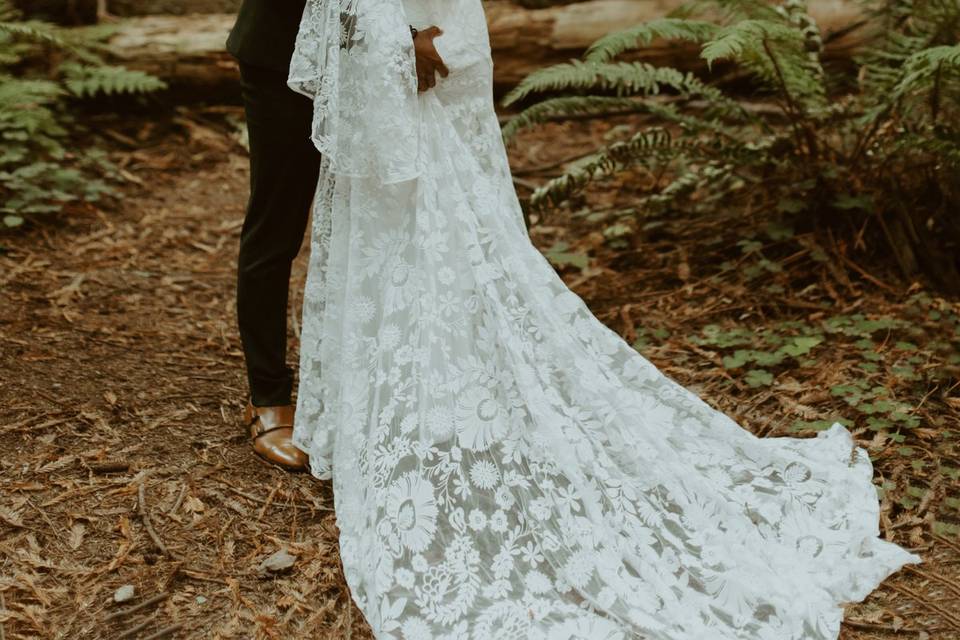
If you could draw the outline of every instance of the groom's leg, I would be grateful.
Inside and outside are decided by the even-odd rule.
[[[252,403],[256,406],[277,406],[291,403],[293,372],[286,362],[287,310],[291,264],[301,246],[318,178],[320,157],[310,139],[312,112],[311,101],[286,87],[286,73],[241,64],[242,91],[249,134],[251,189],[245,221],[242,229],[238,265],[237,302],[238,322],[246,363]]]

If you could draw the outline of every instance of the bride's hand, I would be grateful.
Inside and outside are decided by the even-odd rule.
[[[442,35],[443,31],[434,25],[426,29],[417,32],[414,38],[414,44],[416,59],[416,70],[418,82],[418,92],[424,92],[436,85],[436,74],[439,73],[444,78],[448,76],[449,72],[435,47],[433,40],[438,36]]]

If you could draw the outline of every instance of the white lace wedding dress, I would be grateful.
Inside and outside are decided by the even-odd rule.
[[[315,211],[304,310],[295,440],[311,457],[313,474],[333,482],[343,565],[352,595],[378,638],[413,640],[817,640],[838,637],[843,602],[860,601],[890,573],[920,558],[878,537],[878,505],[869,458],[839,423],[812,439],[758,438],[663,374],[593,316],[531,243],[525,230],[492,102],[490,51],[481,0],[309,0],[291,70],[291,86],[315,99],[314,141],[325,156]],[[435,42],[452,73],[434,89],[418,96],[408,26],[438,25],[446,32]]]

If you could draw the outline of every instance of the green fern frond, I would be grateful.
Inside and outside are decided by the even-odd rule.
[[[608,62],[622,53],[648,45],[655,39],[691,41],[699,43],[710,38],[719,28],[715,23],[704,21],[669,18],[662,18],[643,23],[622,31],[613,33],[602,38],[589,47],[584,57],[587,62]]]
[[[115,66],[91,66],[72,63],[63,65],[64,81],[67,88],[76,96],[81,98],[102,95],[143,94],[165,89],[167,85],[161,80],[143,72]]]
[[[17,39],[55,47],[60,49],[69,50],[75,49],[74,45],[62,36],[59,28],[38,21],[18,22],[0,21],[0,33],[4,33]]]
[[[902,76],[891,92],[890,102],[895,102],[911,94],[917,94],[924,95],[933,92],[942,93],[944,85],[955,86],[960,77],[960,45],[931,47],[915,53],[908,58],[903,65]],[[934,97],[938,102],[940,97]]]
[[[735,136],[735,132],[718,121],[715,108],[708,107],[704,116],[700,117],[688,114],[669,104],[660,104],[647,100],[631,97],[589,96],[563,96],[549,99],[531,106],[512,118],[503,128],[504,141],[510,142],[521,130],[561,117],[626,115],[633,113],[648,113],[678,125],[691,132],[708,132],[729,137]],[[747,118],[752,117],[737,105],[743,116]]]
[[[718,30],[713,39],[705,43],[701,51],[701,56],[711,67],[713,62],[723,59],[738,59],[747,51],[758,51],[764,41],[782,41],[802,44],[802,34],[797,30],[783,23],[769,20],[744,20]]]
[[[22,13],[8,0],[0,0],[0,22],[9,22],[20,18]]]
[[[0,74],[0,133],[4,142],[4,148],[0,157],[10,157],[11,153],[17,156],[26,157],[27,152],[23,145],[28,144],[49,150],[59,148],[53,139],[66,133],[65,128],[58,121],[53,108],[62,98],[65,93],[59,83],[47,80],[18,78]],[[18,164],[15,156],[10,162]],[[4,163],[0,162],[0,173]]]
[[[20,224],[25,217],[60,211],[69,201],[95,201],[110,190],[103,177],[110,175],[112,165],[101,156],[72,144],[68,153],[65,141],[77,125],[69,107],[70,97],[85,97],[102,94],[141,93],[162,88],[164,83],[146,74],[104,65],[101,55],[109,30],[100,27],[67,28],[36,20],[25,21],[9,0],[0,0],[0,141],[0,214],[4,219],[0,225]],[[59,55],[49,55],[54,49]]]
[[[874,11],[877,18],[868,38],[872,45],[854,59],[861,68],[860,81],[866,97],[876,104],[887,103],[895,87],[903,80],[906,61],[919,52],[932,47],[956,44],[960,36],[960,4],[954,0],[887,0],[886,4]]]
[[[47,80],[17,78],[5,75],[0,75],[0,111],[18,111],[41,105],[52,104],[63,96],[64,92],[58,83]]]
[[[519,131],[548,121],[558,116],[599,116],[609,114],[619,115],[645,111],[644,105],[636,99],[623,97],[589,96],[566,96],[549,99],[531,106],[509,120],[502,128],[503,137],[507,141],[511,140]]]
[[[574,60],[571,62],[558,64],[538,70],[524,78],[503,100],[503,104],[508,106],[533,94],[576,89],[594,89],[598,80],[597,76],[601,65]],[[607,65],[615,69],[617,65]]]
[[[695,193],[699,193],[698,201],[702,204],[707,201],[726,194],[731,190],[731,183],[738,181],[734,164],[712,160],[705,162],[699,159],[694,163],[690,163],[687,157],[680,155],[674,159],[679,168],[676,176],[666,186],[642,200],[650,212],[662,212],[678,201]]]
[[[539,208],[560,203],[577,193],[596,180],[629,166],[652,161],[659,158],[664,152],[675,147],[674,140],[666,129],[656,127],[640,131],[627,141],[617,142],[601,150],[594,156],[575,170],[548,182],[539,188],[532,194],[530,202],[532,207]]]
[[[787,110],[796,114],[801,112],[819,117],[827,108],[825,77],[817,54],[808,48],[807,34],[803,29],[781,22],[762,20],[747,20],[725,28],[712,40],[704,45],[701,56],[710,64],[719,59],[730,58],[746,69],[773,91],[784,96]]]
[[[916,52],[907,59],[904,65],[907,70],[916,72],[925,69],[931,69],[942,65],[954,67],[960,67],[960,44],[951,46],[942,45],[929,48]]]
[[[560,91],[580,91],[584,90],[615,92],[618,96],[637,95],[658,95],[664,87],[670,89],[687,98],[693,95],[702,96],[728,112],[735,113],[740,111],[739,105],[714,87],[706,84],[690,72],[685,73],[669,67],[658,67],[642,62],[597,63],[574,60],[537,71],[526,78],[504,98],[504,105],[510,105],[533,94]]]

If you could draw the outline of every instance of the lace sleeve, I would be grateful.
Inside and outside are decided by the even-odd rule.
[[[417,94],[413,45],[402,0],[307,0],[290,67],[288,86],[314,100],[312,140],[325,157],[328,170],[337,175],[377,178],[384,183],[393,183],[411,179],[419,175],[419,103]]]

